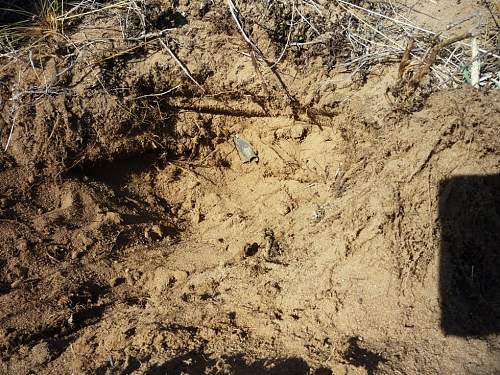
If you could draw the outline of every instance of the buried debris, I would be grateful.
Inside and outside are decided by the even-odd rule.
[[[259,159],[257,155],[250,144],[245,140],[242,138],[237,134],[233,137],[235,145],[239,153],[243,159],[244,164],[245,163],[254,161],[258,163]]]

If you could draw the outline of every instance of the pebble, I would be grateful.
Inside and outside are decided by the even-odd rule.
[[[280,215],[284,216],[291,212],[291,208],[290,205],[285,202],[280,202],[277,207],[277,209]]]
[[[146,239],[151,241],[153,240],[157,241],[161,240],[164,236],[163,230],[160,225],[153,225],[151,226],[146,228],[144,232],[144,235]]]
[[[12,288],[15,288],[19,286],[22,281],[22,279],[18,279],[16,280],[10,284],[11,289]]]
[[[301,139],[305,136],[307,131],[306,127],[305,127],[301,125],[296,125],[291,128],[290,133],[291,138],[296,139]]]
[[[1,198],[0,201],[0,208],[6,208],[8,204],[9,203],[7,198]]]
[[[21,239],[17,242],[16,246],[17,250],[22,253],[27,251],[28,249],[28,243],[25,239]]]

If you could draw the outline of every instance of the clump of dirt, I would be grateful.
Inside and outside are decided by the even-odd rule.
[[[0,373],[204,374],[293,374],[494,373],[500,371],[500,335],[495,319],[499,313],[498,254],[500,138],[498,134],[499,92],[466,88],[433,92],[416,106],[394,107],[386,95],[398,80],[398,65],[378,65],[361,81],[334,67],[343,57],[338,45],[322,51],[312,48],[286,57],[278,69],[271,69],[245,43],[228,10],[211,2],[167,4],[160,1],[145,6],[147,25],[132,10],[130,18],[114,8],[106,18],[96,12],[75,25],[63,52],[43,55],[4,67],[9,77],[1,87],[0,135],[7,149],[0,157]],[[272,6],[241,4],[242,27],[261,47],[265,55],[279,58],[289,35],[311,38],[315,28],[305,23],[292,31],[286,22],[296,10],[275,1]],[[155,41],[130,48],[115,25],[128,21],[128,39],[169,26],[176,28],[163,47]],[[237,133],[258,153],[258,162],[244,162],[232,141]],[[314,19],[314,9],[305,15],[319,25],[332,19]]]

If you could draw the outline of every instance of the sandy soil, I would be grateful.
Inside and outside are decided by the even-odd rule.
[[[153,18],[183,25],[171,46],[205,90],[192,85],[166,51],[148,46],[123,54],[115,17],[89,16],[68,35],[75,46],[89,38],[109,38],[103,45],[77,49],[71,70],[67,59],[47,52],[34,67],[28,61],[5,65],[0,125],[2,140],[7,139],[16,112],[11,144],[0,160],[0,374],[500,374],[500,135],[500,92],[463,87],[455,90],[419,91],[420,98],[402,111],[389,97],[398,77],[398,64],[381,64],[362,77],[331,67],[331,51],[310,50],[285,59],[277,75],[263,67],[258,69],[223,6],[183,2],[173,8],[158,1],[148,8]],[[280,55],[263,25],[255,24],[251,34],[267,55]],[[233,144],[235,133],[247,140],[258,154],[258,162],[245,163]],[[52,82],[44,95],[26,94],[10,101],[11,94],[36,85],[41,77]],[[443,22],[479,6],[464,1]],[[261,14],[261,8],[248,5],[241,12]],[[151,96],[177,86],[167,97]],[[434,1],[420,9],[436,12]],[[280,14],[272,13],[266,19],[276,23]]]

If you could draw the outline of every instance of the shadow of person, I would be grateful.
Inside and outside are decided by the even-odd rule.
[[[439,283],[441,302],[441,328],[445,334],[457,336],[482,336],[500,333],[500,175],[495,175],[454,177],[443,181],[439,189],[439,215],[441,230],[440,278]]]

